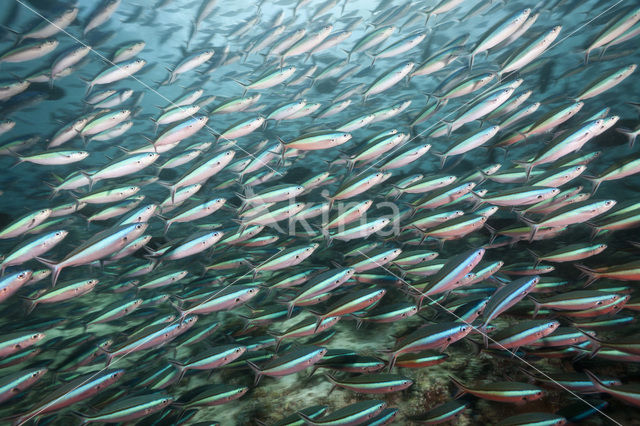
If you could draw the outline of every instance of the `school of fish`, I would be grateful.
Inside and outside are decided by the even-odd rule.
[[[266,424],[271,425],[496,424],[505,425],[630,424],[640,418],[640,335],[636,323],[640,304],[640,190],[639,120],[640,4],[637,0],[492,1],[488,0],[273,0],[234,2],[227,0],[5,0],[0,43],[0,310],[0,424]]]

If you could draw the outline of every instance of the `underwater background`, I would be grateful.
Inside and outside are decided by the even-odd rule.
[[[640,264],[640,159],[635,138],[640,131],[638,81],[640,1],[363,1],[4,0],[0,9],[0,269],[0,424],[66,424],[96,423],[249,425],[254,424],[640,424],[640,337],[638,327]]]

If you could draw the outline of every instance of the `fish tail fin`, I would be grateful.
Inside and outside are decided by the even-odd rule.
[[[170,221],[169,218],[165,217],[160,214],[156,214],[155,216],[162,221],[164,225],[163,230],[163,235],[165,235],[167,234],[169,229],[173,222]]]
[[[591,197],[592,196],[594,195],[601,184],[603,180],[600,178],[594,176],[586,175],[582,177],[592,183]]]
[[[53,261],[37,256],[36,260],[42,263],[51,270],[52,282],[52,287],[54,287],[57,281],[59,275],[62,269],[60,266],[60,263],[57,263]]]
[[[334,376],[333,376],[329,373],[324,373],[324,375],[327,379],[327,380],[333,384],[335,384],[336,380]]]
[[[390,352],[389,361],[388,371],[391,372],[391,371],[395,365],[397,358],[397,353],[395,352]]]
[[[287,301],[287,317],[288,319],[291,318],[295,305],[292,301]]]
[[[80,425],[84,425],[88,423],[88,416],[78,411],[72,410],[71,413],[75,416],[81,421]]]
[[[244,97],[245,96],[248,89],[248,84],[245,83],[238,80],[234,78],[231,78],[232,82],[233,81],[239,85],[243,88],[243,92],[242,97]]]
[[[319,230],[320,232],[323,236],[328,247],[331,245],[332,241],[332,237],[330,234],[328,229],[323,225],[322,226],[314,224],[310,224],[312,226]],[[329,202],[329,212],[331,209],[331,207],[333,200],[329,198],[327,198]]]
[[[324,375],[327,379],[332,385],[331,389],[330,390],[327,395],[328,397],[337,387],[336,381],[335,379],[332,375],[328,373],[324,373]]]
[[[317,316],[317,318],[313,333],[314,334],[316,334],[321,324],[325,318],[323,316],[313,312],[314,311],[309,311],[313,314]]]
[[[252,269],[252,279],[255,280],[256,280],[257,277],[260,271],[259,271],[257,267],[253,266],[255,267],[250,268]],[[247,228],[245,226],[244,229],[242,223],[240,223],[240,233],[245,232],[243,231]]]
[[[356,161],[351,159],[347,159],[346,161],[349,173],[350,172],[352,172],[355,166],[356,162]],[[332,164],[329,164],[329,169],[331,165]]]
[[[629,148],[633,148],[636,138],[638,134],[637,132],[633,132],[632,130],[624,128],[614,128],[617,132],[621,133],[627,137],[629,141]]]
[[[497,230],[492,226],[485,223],[484,227],[489,231],[490,235],[489,245],[493,244],[498,234],[497,235]]]
[[[350,61],[350,60],[352,52],[348,51],[344,49],[340,49],[347,54],[347,65]]]
[[[171,301],[170,302],[170,303],[174,309],[178,311],[180,315],[181,319],[182,318],[186,315],[186,311],[175,303]]]
[[[79,78],[86,83],[87,87],[85,93],[85,98],[89,95],[93,88],[93,83],[92,81],[88,79],[85,79]]]
[[[586,331],[578,327],[575,327],[578,331],[584,335],[592,344],[594,346],[592,350],[591,355],[590,357],[593,358],[602,348],[603,341],[594,336],[595,335],[590,334]]]
[[[297,413],[302,419],[306,424],[314,424],[314,420],[313,418],[306,415],[301,412],[297,412]]]
[[[58,190],[57,190],[56,186],[48,182],[42,181],[42,183],[43,183],[51,189],[51,193],[48,197],[49,200],[53,200],[58,194]]]
[[[105,349],[101,349],[105,352],[106,356],[105,368],[106,368],[110,365],[112,361],[114,356],[113,353]]]
[[[94,182],[92,174],[88,172],[81,170],[78,172],[83,175],[85,178],[89,180],[89,186],[88,190],[89,192],[92,191],[93,186],[95,182]]]
[[[596,238],[599,233],[601,229],[595,224],[593,223],[587,222],[586,224],[593,227],[593,228],[590,235],[590,241],[592,241]]]
[[[457,388],[457,392],[454,398],[458,398],[468,392],[465,386],[458,380],[454,377],[450,375],[448,377],[454,384]]]
[[[238,213],[241,213],[245,211],[250,205],[251,204],[247,202],[247,198],[246,195],[240,194],[242,193],[235,192],[236,197],[240,199],[241,203],[239,207],[238,208]]]
[[[178,377],[176,383],[180,382],[184,376],[186,372],[186,368],[185,364],[173,359],[168,359],[168,362],[177,369],[178,373]]]
[[[605,384],[594,374],[590,371],[586,369],[585,368],[584,372],[589,378],[592,382],[597,390],[603,392],[607,392],[608,390]]]
[[[534,263],[534,267],[537,267],[541,260],[540,259],[540,255],[539,255],[535,252],[532,250],[528,248],[524,248],[530,253],[528,254],[531,254],[535,261]]]
[[[584,265],[580,264],[574,264],[574,268],[575,267],[588,277],[586,282],[584,286],[586,287],[596,281],[599,277],[598,273],[592,269],[589,268]]]
[[[447,128],[447,135],[446,133],[447,138],[450,138],[453,131],[454,131],[453,126],[453,122],[442,119],[441,122],[445,124]]]
[[[532,296],[528,294],[528,298],[534,303],[534,312],[532,318],[535,318],[539,312],[539,311],[541,307],[541,303]]]
[[[335,199],[329,196],[321,195],[327,200],[328,204],[328,209],[330,212],[334,203]]]
[[[156,181],[156,182],[170,191],[171,198],[171,202],[174,203],[175,201],[175,196],[177,188],[176,187],[174,184],[171,184],[167,182],[160,181]]]
[[[435,150],[432,150],[432,153],[440,159],[440,169],[443,169],[446,162],[447,156],[446,154]]]
[[[256,364],[249,360],[245,360],[249,366],[253,371],[255,373],[256,377],[255,376],[254,386],[258,384],[263,374],[262,371]]]
[[[475,201],[475,204],[472,206],[471,211],[475,211],[485,203],[481,195],[476,192],[472,190],[470,193],[471,198]]]
[[[538,223],[537,225],[533,220],[527,218],[522,214],[518,214],[518,219],[525,223],[526,224],[531,228],[531,235],[530,233],[529,241],[533,241],[537,233],[539,227]]]
[[[368,56],[371,60],[372,58],[372,64],[371,62],[370,68],[373,68],[377,58],[377,55],[372,54],[368,52],[364,52],[366,56]]]
[[[590,49],[587,49],[583,51],[585,55],[584,61],[584,65],[586,65],[588,64],[591,51]]]
[[[164,67],[169,73],[169,75],[167,79],[161,82],[160,82],[159,86],[170,85],[176,80],[177,76],[169,67]]]
[[[513,162],[525,169],[526,174],[526,178],[527,182],[530,178],[530,175],[532,170],[535,165],[530,162],[526,161],[522,161],[516,160]]]
[[[285,157],[286,149],[286,145],[285,141],[278,136],[277,137],[282,149],[281,155],[278,161],[277,166],[280,167],[280,166],[285,164]]]
[[[26,310],[25,314],[28,315],[33,311],[37,304],[37,300],[34,298],[32,298],[24,296],[19,296],[25,303],[26,307]]]
[[[283,341],[283,338],[280,336],[273,336],[276,338],[275,353],[277,353]]]
[[[488,342],[487,325],[485,324],[480,327],[477,329],[481,332],[483,339],[483,343],[485,348],[488,348]]]
[[[19,154],[10,149],[7,149],[8,152],[10,156],[15,158],[16,161],[8,168],[12,169],[14,168],[25,161],[22,155]]]

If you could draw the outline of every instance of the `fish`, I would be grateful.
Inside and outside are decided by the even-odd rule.
[[[20,371],[4,376],[0,379],[0,402],[4,402],[12,398],[17,394],[27,389],[36,383],[48,372],[48,368],[34,368],[28,370]]]
[[[573,265],[588,276],[588,279],[585,285],[590,284],[601,278],[605,278],[617,280],[637,280],[638,276],[637,272],[638,262],[631,262],[621,265],[615,265],[608,267],[593,269],[587,268],[586,266],[578,264]]]
[[[535,386],[529,384],[517,382],[494,382],[477,386],[472,388],[464,385],[453,377],[449,379],[459,388],[459,395],[469,393],[477,397],[493,401],[521,404],[526,401],[536,400],[542,398],[545,394],[543,390]]]
[[[585,372],[594,385],[597,391],[608,394],[625,402],[631,405],[637,406],[639,402],[638,399],[638,386],[633,384],[620,385],[616,386],[609,386],[605,384],[594,374],[588,370],[585,370]]]
[[[503,425],[518,425],[536,423],[554,425],[561,425],[566,423],[567,421],[564,417],[556,414],[539,412],[532,413],[520,414],[508,417],[500,421],[498,424]]]
[[[21,415],[15,420],[14,424],[21,424],[38,416],[52,412],[55,412],[72,404],[86,399],[99,393],[101,389],[111,386],[121,379],[126,370],[119,369],[115,370],[98,371],[97,373],[89,373],[79,377],[59,388],[53,393],[49,395],[35,408]]]
[[[313,425],[325,425],[334,424],[341,425],[360,424],[368,420],[375,418],[386,406],[386,402],[379,400],[366,400],[349,405],[317,419],[312,418],[301,412],[297,414],[308,424]]]
[[[54,286],[62,269],[72,266],[86,264],[105,257],[123,248],[131,237],[135,239],[145,231],[147,224],[143,223],[134,223],[121,226],[112,231],[109,230],[104,233],[99,234],[68,254],[63,260],[56,262],[38,257],[36,259],[52,270],[52,284]]]
[[[373,374],[355,377],[355,378],[338,379],[326,373],[327,379],[336,387],[347,389],[355,392],[369,394],[375,394],[401,391],[411,386],[414,382],[400,375],[384,374]]]
[[[256,377],[254,384],[258,383],[262,376],[268,376],[279,377],[295,373],[311,366],[320,360],[327,352],[326,348],[314,346],[303,347],[289,351],[266,363],[265,365],[259,366],[249,360],[247,363],[254,372]]]
[[[416,421],[427,424],[436,424],[449,421],[457,416],[466,409],[468,408],[468,404],[464,402],[460,402],[457,400],[452,400],[436,406],[422,414],[410,417],[410,420]]]
[[[81,420],[83,424],[106,421],[127,421],[142,417],[163,409],[169,405],[173,401],[172,397],[162,393],[138,396],[119,400],[103,408],[100,412],[90,415],[84,414],[77,412],[75,413]]]
[[[530,292],[531,292],[540,279],[537,275],[529,277],[524,277],[510,282],[504,286],[499,288],[491,295],[483,314],[483,322],[479,330],[485,330],[489,322],[521,300]],[[485,346],[487,346],[487,336],[485,332],[483,336],[485,340]]]
[[[640,11],[636,9],[630,9],[625,11],[626,13],[617,15],[589,44],[585,52],[585,62],[588,62],[591,51],[606,45],[614,40],[637,22],[640,18]]]
[[[174,360],[169,361],[172,365],[178,369],[179,376],[177,381],[180,381],[186,372],[192,369],[207,370],[223,366],[228,363],[232,362],[246,352],[246,347],[242,346],[228,345],[215,347],[205,353],[198,354],[199,359],[190,359],[187,363]]]
[[[32,312],[35,307],[40,304],[56,303],[80,296],[92,291],[99,281],[95,279],[89,279],[76,282],[54,290],[47,291],[34,297],[29,297],[23,296],[23,298],[27,303],[27,313]]]
[[[338,317],[364,310],[378,303],[380,300],[386,293],[386,289],[379,289],[375,288],[363,289],[358,291],[354,291],[350,294],[342,297],[333,303],[327,308],[327,312],[322,313],[311,310],[309,311],[317,316],[316,328],[314,330],[314,334],[325,319],[328,318]]]
[[[492,337],[492,342],[488,348],[498,348],[503,349],[518,348],[522,346],[528,345],[554,332],[561,324],[557,321],[533,320],[520,323],[509,329],[501,330]]]
[[[130,337],[127,341],[116,347],[108,350],[103,349],[106,355],[106,366],[108,367],[113,359],[124,354],[128,354],[132,352],[139,351],[165,344],[174,339],[185,332],[195,324],[198,317],[194,316],[188,316],[180,321],[171,323],[167,325],[161,323],[149,326],[140,330],[140,331]]]
[[[417,352],[429,349],[438,349],[442,352],[452,343],[465,337],[471,331],[471,327],[467,324],[453,323],[445,323],[429,324],[419,328],[398,341],[394,349],[388,351],[390,354],[389,371],[394,367],[397,356],[406,353]]]
[[[221,405],[240,398],[248,392],[249,388],[245,386],[241,386],[225,384],[215,384],[217,385],[200,386],[193,389],[172,404],[182,408]]]

